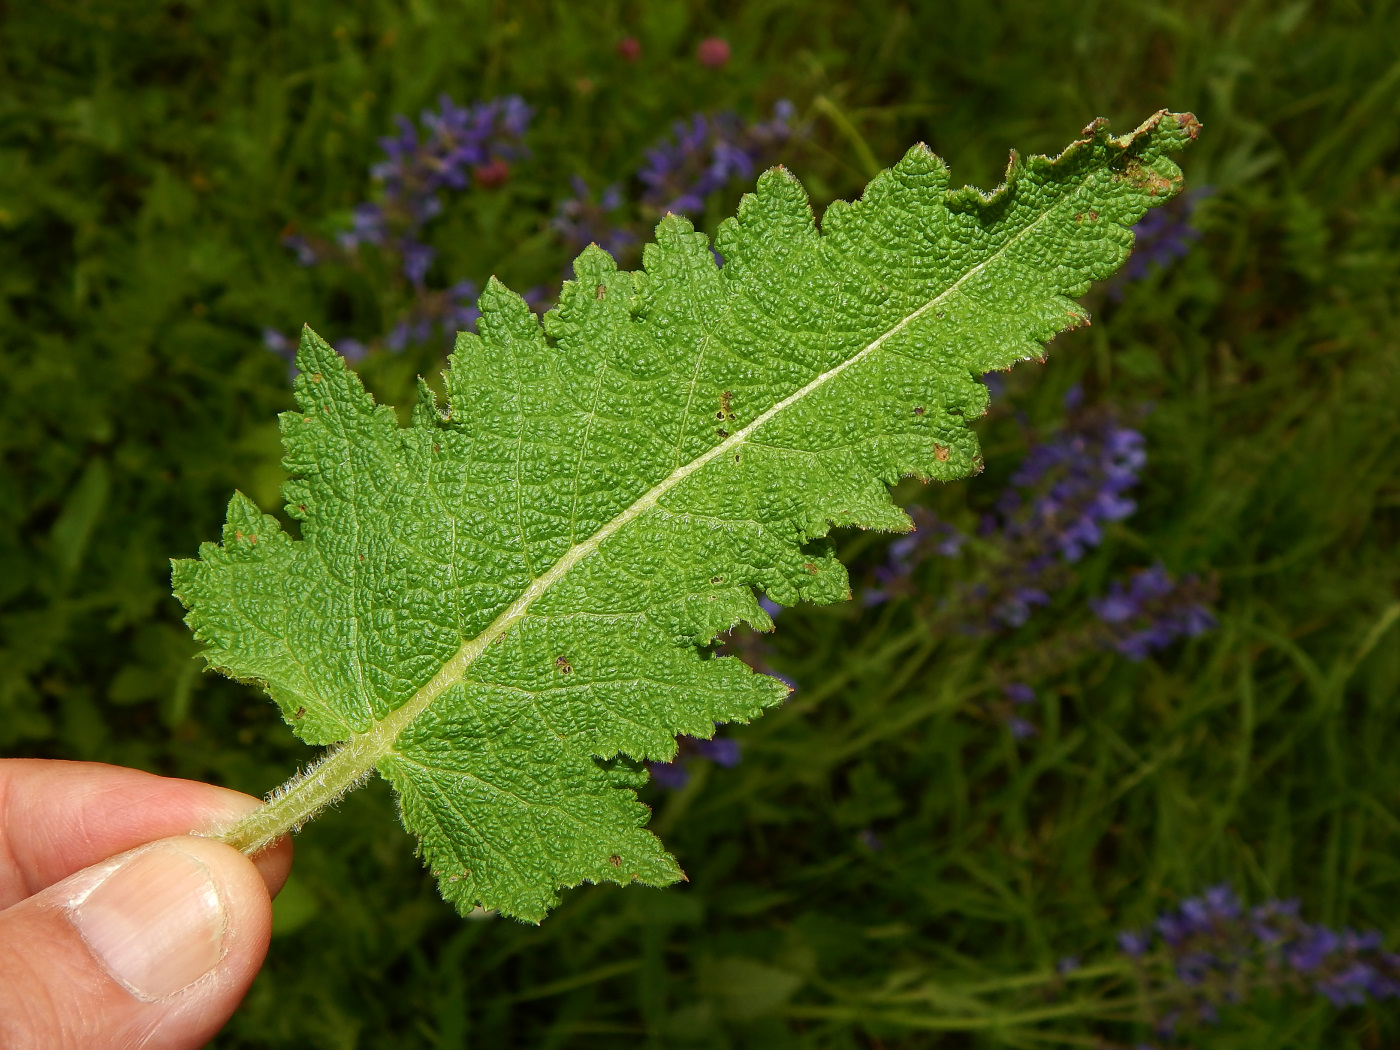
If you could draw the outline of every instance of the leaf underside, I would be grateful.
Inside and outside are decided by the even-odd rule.
[[[716,635],[742,621],[770,630],[755,590],[781,604],[849,598],[846,574],[825,538],[832,525],[908,531],[886,488],[904,475],[954,480],[979,468],[977,441],[965,424],[987,406],[980,374],[1042,355],[1045,341],[1088,320],[1075,298],[1121,265],[1132,247],[1131,225],[1180,190],[1180,171],[1170,159],[1199,129],[1192,116],[1162,113],[1118,139],[1098,120],[1057,159],[1014,157],[998,191],[950,190],[948,168],[922,144],[870,183],[860,202],[831,204],[818,230],[801,184],[782,168],[765,173],[715,239],[723,267],[684,217],[665,217],[638,273],[620,272],[602,249],[587,248],[542,328],[522,299],[493,280],[480,301],[479,335],[459,335],[440,407],[424,384],[409,427],[370,397],[342,359],[307,329],[298,355],[297,412],[283,414],[287,512],[302,524],[296,541],[240,493],[232,498],[222,542],[174,565],[174,586],[213,669],[264,686],[302,740],[325,745],[362,736],[406,703],[423,707],[372,763],[391,783],[446,897],[464,912],[478,905],[537,922],[565,887],[588,881],[672,883],[682,872],[645,825],[640,760],[672,758],[677,733],[709,738],[716,723],[748,720],[786,697],[784,685],[710,649]],[[451,684],[428,687],[447,663],[466,652]]]

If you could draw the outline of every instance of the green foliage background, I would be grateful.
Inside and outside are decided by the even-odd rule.
[[[395,113],[415,114],[444,91],[459,101],[516,91],[537,107],[527,160],[499,191],[471,190],[434,228],[446,273],[527,287],[556,279],[566,255],[546,223],[575,170],[599,185],[634,171],[645,147],[697,104],[758,115],[784,95],[812,120],[812,136],[789,160],[818,203],[856,192],[871,172],[923,138],[969,183],[994,185],[1008,149],[1055,153],[1096,114],[1124,130],[1161,106],[1195,111],[1207,128],[1184,164],[1189,184],[1216,187],[1197,215],[1204,240],[1169,272],[1088,301],[1096,324],[1057,341],[1049,363],[1010,373],[1011,401],[1035,423],[1052,423],[1072,382],[1122,406],[1153,402],[1142,508],[1085,562],[1067,609],[1121,568],[1161,558],[1175,571],[1219,571],[1220,629],[1143,665],[1101,655],[1079,661],[1044,693],[1040,738],[1020,747],[975,708],[990,666],[1038,637],[1036,623],[998,643],[931,635],[912,606],[805,610],[782,617],[771,662],[804,686],[785,708],[737,731],[746,758],[732,771],[699,764],[685,791],[647,795],[691,882],[677,891],[577,889],[542,927],[455,918],[413,855],[382,782],[359,792],[303,833],[268,966],[219,1044],[234,1047],[700,1046],[809,1047],[1094,1045],[1095,1032],[1129,1045],[1146,1031],[1093,1024],[1089,983],[1014,985],[1015,975],[1051,972],[1057,957],[1110,958],[1113,934],[1213,882],[1230,881],[1251,898],[1298,895],[1311,918],[1400,934],[1400,634],[1387,614],[1400,598],[1400,5],[1375,3],[810,3],[274,2],[54,2],[0,10],[0,750],[128,764],[262,793],[308,757],[256,692],[200,673],[169,588],[167,562],[215,536],[232,487],[275,509],[280,476],[274,414],[290,403],[284,364],[261,347],[263,325],[369,338],[385,329],[394,306],[372,270],[302,269],[278,239],[288,224],[331,230],[371,189],[366,171]],[[1282,997],[1238,1006],[1198,1046],[1379,1048],[1400,1039],[1394,1008],[1338,1012],[1320,1001]],[[1025,449],[1022,429],[1005,413],[982,424],[988,474],[938,491],[900,490],[949,514],[985,503]],[[398,404],[430,356],[375,358],[366,380]],[[734,59],[719,71],[694,61],[695,42],[713,33],[730,40]],[[879,556],[868,535],[844,541],[857,565]],[[642,41],[642,61],[622,62],[614,45],[629,33]],[[1065,1020],[1027,1020],[1045,1004],[1067,1006]],[[856,834],[868,826],[886,845],[873,853]],[[913,990],[896,1008],[876,991]]]

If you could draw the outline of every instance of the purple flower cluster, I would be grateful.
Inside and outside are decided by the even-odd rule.
[[[1038,735],[1039,730],[1033,723],[1015,712],[1017,708],[1036,703],[1036,694],[1029,685],[1019,682],[1011,682],[1002,686],[1002,693],[1004,698],[1003,713],[1005,721],[1013,737],[1018,740],[1028,740]]]
[[[1183,1025],[1214,1023],[1220,1003],[1243,1001],[1256,987],[1287,988],[1320,994],[1338,1007],[1363,1004],[1368,998],[1385,999],[1400,996],[1400,955],[1385,951],[1379,932],[1338,931],[1300,919],[1298,901],[1268,901],[1247,911],[1229,886],[1215,886],[1159,917],[1150,929],[1122,931],[1118,936],[1119,949],[1137,963],[1139,974],[1165,1008],[1156,1022],[1157,1035],[1170,1040]]]
[[[636,175],[643,187],[641,205],[652,220],[669,211],[694,216],[703,210],[707,196],[737,180],[749,181],[759,166],[776,160],[779,148],[794,135],[789,123],[795,111],[790,101],[779,100],[770,121],[745,124],[734,113],[700,114],[674,123],[673,135],[646,152],[646,162]],[[573,195],[560,203],[550,224],[574,253],[594,242],[617,258],[634,249],[640,239],[626,219],[631,206],[621,182],[606,187],[596,198],[585,180],[577,174],[572,179]]]
[[[338,235],[335,243],[318,241],[290,228],[283,234],[282,243],[296,252],[299,262],[306,267],[333,259],[352,263],[362,244],[372,244],[398,257],[400,270],[413,289],[413,299],[382,340],[383,347],[398,353],[410,345],[430,343],[436,332],[449,347],[457,331],[473,329],[479,314],[474,304],[479,290],[473,281],[461,280],[441,291],[427,288],[426,279],[437,252],[422,240],[424,228],[443,208],[440,191],[462,191],[473,183],[488,188],[499,185],[509,176],[509,162],[527,154],[522,142],[533,111],[519,96],[502,97],[462,107],[443,94],[437,110],[425,110],[421,116],[422,133],[404,116],[397,117],[398,134],[380,139],[387,158],[371,167],[370,173],[382,186],[382,200],[358,204],[352,211],[352,227]],[[264,345],[289,361],[294,360],[296,341],[273,329],[264,331]],[[336,341],[335,348],[353,361],[370,349],[357,339]]]
[[[673,127],[673,138],[664,139],[646,153],[647,162],[638,175],[644,186],[643,203],[659,214],[670,212],[693,215],[703,210],[706,197],[737,179],[751,180],[757,164],[771,155],[793,135],[789,124],[795,111],[791,102],[782,99],[775,105],[771,121],[745,125],[733,113],[722,113],[709,117],[698,113],[689,121],[677,121]]]
[[[1065,566],[1078,562],[1089,549],[1102,543],[1104,525],[1130,516],[1137,504],[1124,494],[1136,484],[1146,460],[1144,436],[1105,413],[1077,412],[1063,428],[1032,448],[997,501],[994,512],[983,516],[980,537],[995,544],[1004,554],[992,571],[990,580],[972,589],[973,604],[982,607],[982,630],[1018,627],[1026,623],[1035,608],[1049,604],[1051,592],[1069,581]],[[1077,407],[1073,390],[1067,401]]]
[[[627,204],[620,184],[616,183],[604,189],[596,201],[583,177],[576,174],[570,179],[575,195],[561,202],[550,224],[575,254],[592,243],[596,243],[616,258],[636,244],[637,236],[620,223],[618,214]]]
[[[1100,621],[1111,629],[1111,646],[1129,659],[1141,661],[1151,652],[1165,648],[1179,637],[1195,637],[1215,626],[1217,621],[1205,601],[1207,589],[1196,577],[1190,575],[1178,584],[1160,564],[1135,572],[1126,585],[1121,581],[1111,581],[1107,595],[1089,601],[1091,608]]]
[[[265,327],[262,333],[263,344],[267,349],[287,362],[290,377],[297,373],[294,365],[298,344],[296,340],[273,328]],[[368,348],[362,341],[351,338],[343,338],[334,343],[334,349],[352,363],[362,358],[368,352]]]
[[[1087,550],[1102,543],[1104,524],[1128,518],[1136,509],[1136,502],[1123,494],[1137,484],[1146,460],[1145,441],[1140,431],[1119,425],[1110,417],[1087,418],[1078,426],[1069,426],[1044,443],[1033,446],[996,505],[998,514],[984,520],[983,535],[998,531],[1010,542],[1028,542],[1040,550],[1052,552],[1070,564],[1079,561]]]
[[[333,259],[354,264],[360,247],[372,243],[392,258],[412,289],[412,300],[389,332],[374,343],[395,352],[431,341],[438,332],[449,345],[457,331],[473,328],[479,315],[475,307],[476,285],[463,279],[445,290],[430,290],[426,283],[437,254],[422,236],[427,225],[444,210],[442,192],[501,185],[509,176],[511,162],[527,154],[523,142],[533,111],[519,96],[505,96],[461,107],[444,95],[436,108],[423,111],[418,127],[404,115],[396,118],[398,133],[380,140],[386,158],[369,169],[382,188],[379,201],[362,202],[351,211],[351,227],[329,242],[288,227],[281,240],[306,267]],[[732,114],[702,115],[675,124],[676,137],[651,150],[638,176],[644,187],[642,206],[650,211],[699,211],[706,195],[736,179],[751,179],[757,165],[776,159],[776,149],[791,137],[792,104],[780,100],[770,121],[746,124]],[[632,208],[619,183],[607,187],[596,198],[584,179],[573,177],[573,196],[560,203],[550,225],[575,252],[595,242],[618,258],[640,241],[624,215]],[[263,339],[268,348],[289,360],[295,356],[295,341],[270,329]],[[547,288],[533,288],[524,297],[537,310],[550,304]],[[369,348],[352,338],[336,347],[360,357]]]
[[[353,213],[353,227],[339,237],[342,248],[351,252],[364,242],[391,248],[401,256],[403,275],[415,286],[422,286],[436,252],[421,241],[422,228],[442,211],[441,189],[463,190],[474,180],[487,188],[501,184],[509,174],[509,162],[526,154],[522,142],[533,110],[518,96],[507,96],[462,107],[443,94],[437,111],[425,110],[421,116],[423,136],[407,117],[398,116],[399,134],[380,139],[387,158],[371,168],[371,175],[383,185],[383,201],[358,204]]]
[[[1130,495],[1147,460],[1144,436],[1107,409],[1084,408],[1078,387],[1067,394],[1068,421],[1042,441],[1034,443],[972,539],[925,507],[909,508],[916,530],[887,543],[884,563],[871,570],[860,596],[867,607],[921,594],[915,571],[932,557],[957,558],[969,544],[978,558],[961,564],[976,571],[973,579],[942,588],[937,600],[923,603],[931,628],[975,635],[1001,634],[1026,624],[1037,608],[1051,604],[1053,594],[1074,582],[1074,566],[1104,539],[1106,525],[1132,515],[1137,505]],[[1074,622],[1030,640],[991,670],[990,679],[1001,684],[1002,697],[981,702],[981,711],[1023,741],[1039,733],[1024,709],[1036,700],[1030,682],[1046,679],[1096,649],[1110,648],[1136,661],[1182,637],[1194,637],[1216,625],[1208,603],[1216,596],[1213,583],[1190,575],[1177,582],[1158,564],[1110,583],[1106,593],[1089,601],[1094,620]]]
[[[890,541],[886,550],[886,563],[874,570],[876,586],[866,588],[861,595],[863,603],[868,606],[881,604],[895,597],[914,593],[912,575],[915,569],[931,556],[957,558],[967,538],[951,524],[940,520],[932,510],[915,505],[907,509],[915,528],[909,533]]]
[[[1136,510],[1136,503],[1128,495],[1146,462],[1145,440],[1138,430],[1122,425],[1111,413],[1082,410],[1077,387],[1065,397],[1072,416],[1044,442],[1034,444],[989,513],[983,517],[978,535],[994,556],[986,580],[958,590],[950,602],[974,613],[974,621],[963,626],[979,633],[1023,626],[1036,608],[1050,604],[1052,592],[1071,580],[1067,569],[1103,540],[1105,524],[1126,518]],[[910,509],[916,531],[889,542],[885,564],[874,569],[874,579],[861,595],[866,606],[914,593],[913,572],[931,556],[957,557],[966,541],[964,534],[929,511],[917,506]],[[1134,621],[1143,602],[1123,616],[1123,622]],[[1195,615],[1187,626],[1198,632],[1204,620]],[[1155,643],[1159,633],[1135,643],[1139,646]],[[1155,575],[1135,586],[1155,583]]]
[[[702,758],[726,768],[732,768],[741,761],[742,754],[739,742],[731,738],[717,736],[708,740],[687,736],[677,737],[678,753],[671,762],[648,762],[647,766],[658,785],[669,790],[677,790],[689,783],[690,773],[688,766],[691,759]]]
[[[1213,192],[1210,187],[1201,187],[1176,198],[1166,206],[1150,210],[1133,228],[1135,243],[1133,252],[1124,266],[1119,281],[1128,282],[1144,279],[1154,270],[1166,269],[1174,262],[1188,254],[1193,243],[1200,238],[1200,233],[1190,222],[1199,201]]]

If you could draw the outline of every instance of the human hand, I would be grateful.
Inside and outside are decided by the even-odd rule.
[[[0,1047],[4,1050],[104,1050],[139,1046],[145,1050],[180,1050],[202,1046],[219,1030],[243,998],[265,955],[270,937],[271,901],[286,879],[293,850],[285,838],[251,859],[222,843],[186,833],[223,824],[257,807],[258,800],[227,789],[95,763],[0,759],[0,939]]]

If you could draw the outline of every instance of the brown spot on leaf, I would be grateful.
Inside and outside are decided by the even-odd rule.
[[[1175,188],[1175,183],[1142,164],[1137,158],[1130,157],[1125,161],[1124,179],[1139,189],[1145,190],[1149,196],[1157,196],[1161,194],[1169,194]]]
[[[732,401],[733,395],[732,391],[726,390],[720,394],[720,411],[716,418],[726,418],[731,420],[735,418],[732,408]]]
[[[712,584],[719,584],[723,582],[723,577],[718,575],[711,577],[710,582]]]
[[[925,408],[922,406],[915,406],[913,409],[913,414],[917,416],[921,416],[925,414]]]
[[[811,574],[815,575],[819,573],[819,571],[815,564],[808,562],[804,564],[804,568]]]
[[[721,438],[727,438],[729,435],[725,429],[721,428],[717,428],[716,433]]]
[[[250,545],[255,545],[258,541],[258,536],[255,534],[248,534],[247,539]]]
[[[440,453],[440,443],[433,443],[433,453]]]
[[[609,863],[616,868],[621,866],[621,858],[617,855],[613,855],[609,857]]]
[[[298,708],[293,717],[297,719],[300,719],[304,717],[306,713],[306,710],[304,706]]]
[[[315,383],[319,383],[323,381],[323,377],[322,373],[317,372],[310,375],[311,381]]]
[[[935,459],[940,462],[946,462],[949,458],[950,452],[949,448],[935,444],[934,449]]]
[[[606,286],[601,283],[596,286],[595,293],[595,299],[600,300],[604,299],[606,292]]]
[[[564,655],[560,655],[556,658],[555,665],[559,673],[567,675],[572,673],[573,669],[570,663]]]

